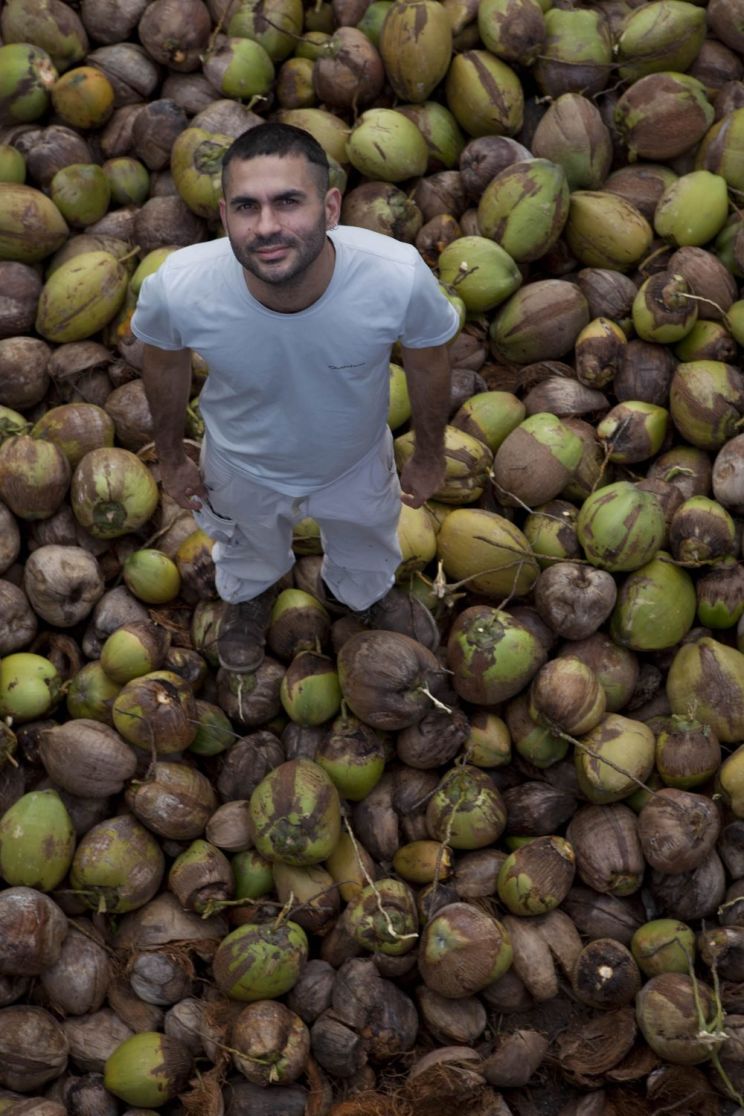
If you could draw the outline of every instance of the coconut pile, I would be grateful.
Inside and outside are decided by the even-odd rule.
[[[586,8],[542,0],[270,0],[5,0],[0,20],[0,1113],[9,1116],[580,1116],[727,1116],[744,1108],[744,381],[743,371],[744,14],[740,0],[602,0]],[[276,597],[263,665],[247,676],[220,669],[214,648],[221,615],[209,539],[162,490],[132,316],[142,281],[176,248],[217,236],[220,162],[233,138],[265,119],[295,123],[319,139],[343,196],[342,219],[415,244],[459,312],[444,485],[423,509],[401,508],[398,586],[373,628],[325,597],[317,523],[297,525],[295,566]],[[399,470],[415,448],[404,371],[392,352],[389,418]],[[185,446],[196,460],[202,431],[198,393],[210,371],[195,353]]]

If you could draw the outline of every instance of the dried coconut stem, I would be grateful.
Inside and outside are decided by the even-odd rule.
[[[278,929],[287,918],[294,904],[294,893],[292,889],[290,889],[289,897],[279,913],[274,923],[273,928],[274,930]]]
[[[716,959],[714,958],[710,966],[713,982],[713,994],[716,1013],[710,1022],[706,1021],[701,1004],[697,977],[695,973],[692,955],[685,945],[681,943],[688,961],[688,970],[691,981],[699,1029],[696,1037],[703,1043],[717,1043],[729,1037],[723,1026],[725,1014],[723,1010]],[[740,1106],[744,1108],[744,1097],[737,1092],[721,1063],[717,1047],[711,1051],[710,1060],[724,1087],[726,1094]]]
[[[653,797],[659,797],[659,792],[635,776],[629,771],[564,731],[557,727],[549,729],[558,737],[568,741],[600,762],[605,764],[630,780]],[[673,799],[663,800],[686,815],[686,810]]]
[[[725,316],[725,312],[723,308],[713,300],[703,296],[697,295],[687,292],[682,292],[678,292],[678,297],[695,301],[703,302],[712,306],[723,315]]]
[[[377,907],[385,922],[387,931],[393,940],[401,941],[415,939],[419,937],[418,933],[399,934],[395,929],[388,913],[383,904],[380,893],[368,872],[359,851],[358,844],[347,817],[343,816],[343,822],[352,844],[356,860],[367,883],[375,895]]]
[[[453,714],[453,709],[437,698],[432,694],[427,684],[426,683],[418,688],[421,693],[425,694],[434,705],[438,709],[449,714]]]
[[[440,842],[435,863],[435,871],[431,894],[433,900],[436,896],[440,880],[440,874],[442,861],[447,850],[450,850],[450,844],[451,834],[454,823],[456,811],[465,799],[464,791],[461,789],[456,800],[453,804],[449,812],[447,819],[444,836]]]

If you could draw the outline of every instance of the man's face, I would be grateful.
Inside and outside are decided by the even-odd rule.
[[[340,205],[339,191],[332,189],[322,197],[315,168],[301,155],[282,156],[261,156],[248,160],[235,160],[228,168],[225,197],[220,206],[221,217],[234,254],[244,268],[264,283],[272,285],[297,285],[324,248],[327,228],[337,223]]]

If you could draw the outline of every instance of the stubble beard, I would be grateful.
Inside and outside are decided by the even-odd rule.
[[[283,237],[256,238],[247,245],[238,243],[228,234],[233,253],[243,268],[262,282],[275,287],[289,287],[299,285],[308,269],[322,253],[326,242],[327,234],[325,219],[322,219],[313,231],[304,238],[293,237],[288,239]],[[278,267],[263,263],[253,254],[256,250],[279,246],[286,247],[296,252],[294,259]]]

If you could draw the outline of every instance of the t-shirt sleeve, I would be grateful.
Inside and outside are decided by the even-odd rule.
[[[184,347],[177,330],[172,320],[167,295],[163,264],[160,268],[145,279],[140,290],[136,307],[131,323],[131,328],[134,335],[144,342],[165,350],[178,350]]]
[[[442,292],[436,279],[420,255],[416,252],[412,292],[400,337],[400,341],[405,347],[414,348],[430,347],[445,343],[453,337],[459,328],[460,320],[456,309]]]

